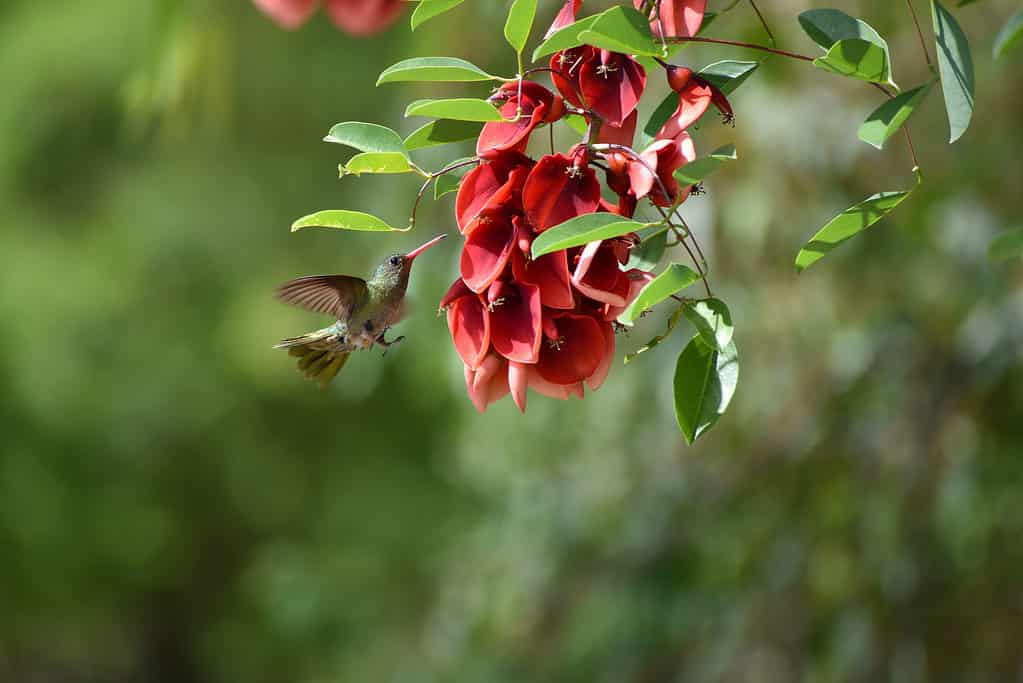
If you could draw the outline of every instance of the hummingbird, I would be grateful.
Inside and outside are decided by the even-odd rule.
[[[335,317],[336,323],[319,330],[283,340],[272,348],[288,350],[289,354],[298,358],[298,370],[308,379],[317,381],[324,389],[346,363],[352,351],[371,348],[375,343],[386,348],[405,339],[401,336],[389,342],[384,337],[389,328],[401,320],[405,312],[405,297],[412,263],[417,256],[447,236],[441,234],[406,254],[396,253],[389,256],[379,265],[370,280],[344,275],[317,275],[298,278],[287,282],[278,288],[277,295],[283,302]]]

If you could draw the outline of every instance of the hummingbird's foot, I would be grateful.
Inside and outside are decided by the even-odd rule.
[[[406,338],[404,336],[400,336],[390,341],[386,341],[384,332],[376,339],[376,343],[377,343],[385,348],[383,356],[386,356],[388,351],[392,345],[396,344],[404,340]]]

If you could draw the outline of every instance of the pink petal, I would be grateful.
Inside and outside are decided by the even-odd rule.
[[[656,8],[651,13],[651,29],[655,35],[660,35],[662,27],[665,36],[672,37],[691,37],[697,34],[702,24],[707,4],[706,0],[662,0],[660,7],[660,22],[656,14]],[[638,10],[642,5],[644,0],[634,0],[634,5]]]
[[[591,242],[585,246],[580,254],[572,279],[573,286],[584,295],[596,301],[614,306],[623,306],[628,292],[628,282],[619,269],[614,249],[602,242]]]
[[[466,366],[465,371],[467,390],[470,398],[479,412],[484,413],[489,404],[499,400],[509,393],[507,361],[495,354],[489,354],[483,361],[478,369],[474,371]]]
[[[326,10],[332,22],[340,28],[353,35],[362,36],[368,35],[381,31],[395,21],[401,13],[404,5],[404,0],[325,0]]]
[[[606,323],[601,326],[605,344],[603,354],[600,363],[595,371],[586,381],[587,386],[594,391],[598,390],[602,385],[606,379],[610,371],[614,359],[615,351],[615,337],[613,325],[610,323]]]
[[[523,414],[526,410],[527,394],[529,371],[530,365],[512,361],[508,365],[508,384],[514,401],[516,405]]]
[[[568,400],[571,395],[581,390],[581,382],[576,385],[556,384],[548,381],[542,377],[536,369],[536,366],[530,366],[529,379],[529,387],[538,393],[557,400]]]
[[[673,139],[695,122],[706,112],[713,98],[713,91],[709,84],[704,83],[694,77],[679,95],[679,104],[675,111],[657,134],[657,139]]]
[[[581,6],[583,0],[566,0],[565,4],[559,12],[552,24],[545,35],[545,40],[559,30],[575,22],[577,13]]]
[[[317,8],[320,0],[253,0],[256,7],[273,20],[281,27],[287,30],[295,30],[308,21]]]

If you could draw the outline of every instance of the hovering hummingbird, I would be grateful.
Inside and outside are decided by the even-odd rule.
[[[299,278],[283,284],[277,291],[278,297],[285,302],[316,312],[335,316],[336,322],[328,327],[296,337],[285,339],[273,348],[288,349],[289,354],[298,358],[298,368],[307,379],[317,380],[324,389],[343,367],[354,350],[371,348],[375,343],[387,348],[403,339],[385,340],[385,334],[390,326],[400,321],[404,314],[404,301],[413,259],[447,236],[442,234],[404,255],[395,252],[382,262],[368,281],[355,277],[343,275],[318,275]]]

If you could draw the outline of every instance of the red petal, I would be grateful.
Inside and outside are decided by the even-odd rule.
[[[254,0],[254,5],[281,27],[287,30],[293,30],[298,28],[308,21],[317,8],[319,0]]]
[[[594,48],[584,47],[558,52],[551,56],[550,65],[552,81],[564,99],[577,107],[584,107],[581,95],[580,74],[580,65],[595,52]]]
[[[674,139],[702,116],[709,106],[713,97],[713,91],[709,85],[697,79],[692,79],[683,91],[679,92],[679,104],[675,111],[657,134],[657,139]]]
[[[460,231],[465,232],[466,227],[482,210],[496,208],[506,204],[517,209],[520,203],[519,194],[533,162],[522,154],[514,151],[501,151],[488,163],[482,164],[468,173],[461,181],[456,200],[456,218]]]
[[[541,348],[536,370],[542,378],[552,383],[564,385],[577,383],[590,377],[598,368],[605,353],[605,339],[599,323],[592,316],[565,313],[553,315],[559,335],[557,340],[546,340]]]
[[[633,145],[638,116],[638,111],[633,111],[620,126],[608,124],[602,125],[598,131],[597,140],[598,143],[612,144],[622,145],[630,147]]]
[[[525,414],[526,408],[528,381],[530,365],[514,362],[509,362],[508,367],[508,383],[514,402],[521,412]]]
[[[516,250],[512,257],[513,275],[516,281],[534,285],[539,288],[543,305],[551,308],[562,309],[572,309],[575,304],[571,284],[566,251],[560,251],[546,254],[535,260],[528,260],[522,252]]]
[[[545,40],[557,31],[575,22],[577,13],[581,6],[583,0],[566,0],[565,4],[559,12],[552,24],[545,35]]]
[[[595,174],[589,167],[575,165],[572,159],[559,154],[544,156],[531,171],[523,188],[523,207],[534,230],[539,232],[577,216],[593,212],[598,208],[600,199],[600,186]]]
[[[522,115],[518,116],[518,107],[517,100],[509,100],[499,109],[502,116],[510,121],[493,121],[485,124],[477,141],[477,154],[481,156],[489,155],[493,151],[513,150],[523,152],[528,144],[529,135],[545,118],[547,111],[547,106],[541,102],[530,110],[524,105]]]
[[[487,353],[490,345],[490,322],[489,313],[480,295],[472,294],[457,299],[447,308],[447,321],[456,350],[466,365],[472,368],[479,367]]]
[[[656,7],[651,13],[651,30],[659,36],[663,27],[664,36],[673,37],[691,37],[697,34],[702,24],[707,4],[706,0],[661,0],[659,22],[656,12]],[[638,10],[642,5],[644,0],[634,0],[634,5]]]
[[[480,292],[488,287],[500,276],[508,262],[512,249],[516,244],[516,229],[512,221],[506,213],[499,211],[485,211],[468,227],[466,240],[461,257],[461,275],[466,285],[475,292]]]
[[[596,301],[614,306],[623,306],[628,293],[629,285],[628,281],[618,267],[618,260],[612,245],[605,242],[591,242],[585,246],[581,253],[572,278],[572,284],[579,292]]]
[[[541,337],[541,305],[539,288],[525,283],[507,283],[500,298],[494,302],[490,316],[491,320],[491,342],[496,351],[509,360],[525,363],[536,363],[538,356]]]
[[[474,294],[465,284],[463,280],[459,277],[452,285],[441,301],[439,305],[440,310],[444,310],[459,298]]]
[[[347,32],[354,35],[369,35],[382,30],[395,21],[401,13],[405,3],[401,0],[325,0],[326,10],[333,23]]]
[[[647,80],[644,68],[630,56],[602,50],[580,66],[579,81],[583,97],[590,108],[604,119],[608,124],[621,126],[623,122],[635,109],[642,95]]]
[[[582,397],[582,383],[578,383],[574,385],[569,384],[565,385],[552,383],[542,377],[536,369],[536,366],[530,366],[529,378],[529,387],[533,390],[545,396],[559,400],[568,400],[573,393]]]
[[[632,269],[624,273],[629,284],[629,290],[624,302],[619,306],[605,305],[604,310],[604,319],[609,322],[617,319],[629,304],[631,304],[642,290],[654,277],[652,273],[636,269]]]

